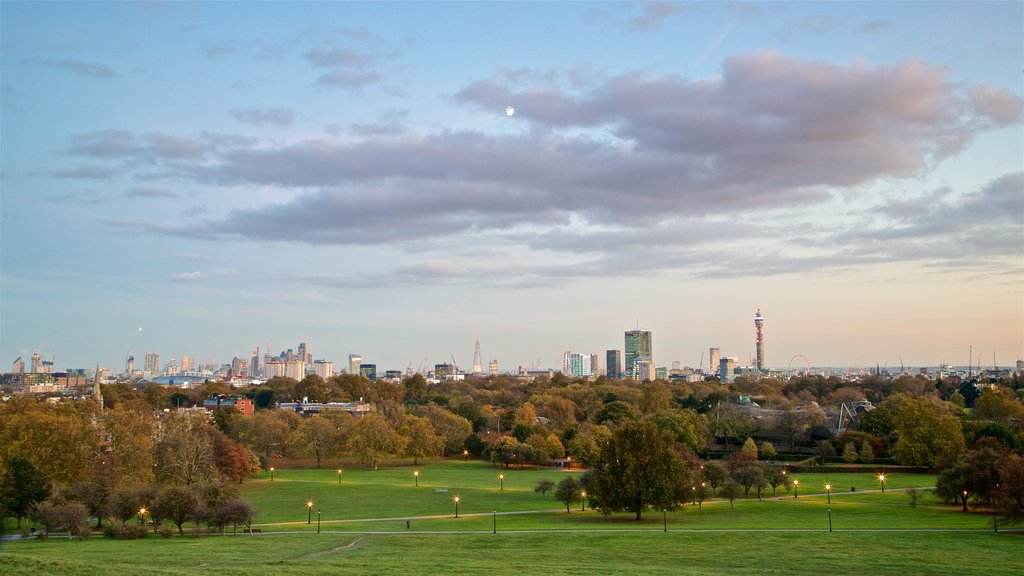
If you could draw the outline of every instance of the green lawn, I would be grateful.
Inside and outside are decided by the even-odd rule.
[[[279,470],[241,485],[242,494],[256,504],[262,535],[113,541],[96,536],[84,543],[63,540],[7,542],[0,556],[0,574],[72,573],[77,574],[190,574],[202,569],[231,574],[253,573],[310,574],[353,572],[400,574],[484,571],[489,574],[654,574],[659,573],[698,574],[770,573],[787,574],[857,574],[900,571],[910,574],[1017,574],[1024,569],[1024,540],[1019,536],[991,532],[990,516],[977,510],[966,514],[926,493],[912,508],[905,488],[933,486],[934,475],[890,475],[881,494],[874,474],[800,473],[798,498],[781,489],[773,500],[770,489],[762,502],[751,496],[733,504],[716,498],[666,515],[650,510],[639,523],[628,513],[605,516],[574,503],[571,514],[549,492],[546,498],[532,491],[537,480],[547,478],[557,481],[568,473],[552,469],[498,469],[479,461],[446,460],[421,465],[417,488],[411,466],[377,470],[345,469],[339,485],[336,470]],[[833,533],[829,533],[824,483],[835,484],[831,499]],[[454,496],[460,496],[459,518],[454,518]],[[317,510],[321,512],[321,534],[316,533]],[[961,532],[922,532],[914,530],[953,530]],[[505,474],[503,490],[497,475]],[[314,502],[311,515],[305,502]]]

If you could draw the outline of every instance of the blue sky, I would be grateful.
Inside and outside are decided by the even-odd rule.
[[[1021,3],[194,3],[2,3],[0,364],[42,348],[60,367],[122,366],[126,350],[223,362],[271,342],[275,351],[307,341],[314,355],[341,363],[353,352],[384,369],[447,361],[471,364],[474,336],[480,334],[484,360],[498,359],[504,370],[527,364],[559,367],[564,350],[591,353],[622,347],[622,331],[639,326],[653,331],[655,362],[696,366],[710,345],[746,363],[754,353],[753,314],[759,306],[765,317],[767,364],[784,368],[797,353],[819,366],[965,364],[971,345],[984,363],[1008,364],[1024,355],[1024,136],[1022,125],[1024,14]]]

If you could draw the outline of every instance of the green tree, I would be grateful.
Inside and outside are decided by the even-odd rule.
[[[546,492],[552,490],[556,484],[552,480],[548,479],[540,479],[536,484],[534,488],[534,492],[542,493],[542,496],[546,496]]]
[[[762,443],[760,452],[762,457],[767,460],[773,460],[778,454],[774,446],[771,442],[766,441]]]
[[[713,493],[717,495],[718,488],[723,485],[729,479],[729,473],[724,463],[719,460],[710,460],[704,464],[703,476],[706,482],[712,487]]]
[[[195,516],[200,504],[199,500],[193,489],[187,486],[170,486],[161,492],[154,503],[154,515],[169,520],[178,527],[179,534],[183,535],[183,524]]]
[[[672,410],[659,412],[653,416],[653,420],[660,429],[665,430],[673,434],[677,442],[681,442],[687,445],[696,453],[705,453],[708,447],[709,437],[709,425],[707,417],[690,409]]]
[[[848,441],[844,447],[842,456],[843,460],[850,464],[855,463],[859,459],[859,455],[855,445],[853,441]]]
[[[406,441],[404,455],[413,457],[416,466],[420,458],[428,459],[438,456],[444,447],[445,439],[435,433],[433,426],[428,418],[405,414],[402,419],[398,432]]]
[[[861,463],[868,464],[873,464],[875,459],[874,451],[870,442],[865,441],[862,446],[859,455],[859,459]]]
[[[405,446],[406,440],[394,430],[386,419],[374,413],[370,413],[359,418],[354,425],[349,438],[349,447],[352,452],[362,463],[371,465],[373,469],[377,471],[379,463],[401,453]]]
[[[158,477],[167,482],[186,485],[216,477],[217,471],[213,446],[213,440],[208,430],[211,426],[205,414],[188,414],[180,412],[172,412],[163,422],[160,435],[156,445],[156,467]]]
[[[418,403],[424,400],[428,393],[426,381],[422,375],[417,373],[403,380],[403,384],[405,388],[405,401],[411,403]]]
[[[15,456],[7,462],[6,469],[0,481],[0,507],[17,518],[17,528],[21,528],[21,520],[26,516],[33,505],[48,498],[51,492],[51,487],[43,472],[28,459],[20,456]]]
[[[621,511],[635,512],[637,521],[641,519],[643,511],[649,508],[668,510],[677,508],[680,502],[687,499],[685,487],[690,487],[689,473],[676,454],[671,436],[659,430],[651,423],[640,421],[623,423],[613,434],[612,439],[602,449],[598,463],[594,470],[594,506],[606,514]]]
[[[765,468],[765,479],[768,485],[772,486],[773,492],[773,497],[777,495],[777,487],[785,484],[787,479],[786,474],[783,473],[783,468],[776,466],[770,466]]]
[[[297,451],[306,453],[314,456],[317,469],[321,466],[322,459],[334,455],[337,450],[337,444],[339,435],[337,430],[331,421],[317,414],[309,418],[304,419],[297,429],[291,435],[290,442],[295,446],[300,447]]]
[[[555,492],[556,499],[564,503],[566,507],[567,513],[570,513],[571,504],[581,498],[579,484],[575,478],[571,476],[567,476],[560,481],[557,486]]]
[[[996,507],[1005,524],[1019,524],[1024,522],[1024,458],[1014,454],[1009,454],[1000,468],[1000,482],[995,493]]]
[[[891,403],[894,409],[894,429],[897,439],[890,450],[900,464],[908,465],[929,466],[934,465],[937,457],[940,453],[962,452],[965,444],[961,425],[958,419],[947,411],[938,401],[924,397],[914,397],[898,394],[885,400],[882,404]]]
[[[457,415],[442,407],[432,404],[428,404],[417,409],[418,415],[428,418],[433,426],[434,432],[444,438],[443,454],[449,455],[454,454],[460,454],[464,448],[465,442],[473,432],[472,424],[465,418]]]
[[[741,490],[741,486],[733,480],[728,480],[721,488],[719,495],[730,502],[730,506],[734,509],[734,502],[739,495]]]
[[[961,461],[941,471],[936,480],[936,484],[933,491],[938,497],[947,502],[961,502],[963,511],[967,512],[967,502],[971,495],[970,488],[970,469],[965,462]]]

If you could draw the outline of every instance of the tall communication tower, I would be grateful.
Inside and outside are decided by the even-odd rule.
[[[754,318],[754,322],[756,335],[756,368],[760,371],[765,369],[764,356],[764,342],[763,333],[764,319],[761,314],[760,309],[758,308]]]
[[[475,374],[482,374],[482,360],[480,346],[480,342],[479,335],[476,335],[476,339],[475,346],[472,373]]]

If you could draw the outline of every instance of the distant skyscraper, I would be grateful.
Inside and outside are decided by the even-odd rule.
[[[326,380],[334,376],[333,366],[332,362],[324,360],[314,360],[313,365],[315,374]]]
[[[719,378],[721,382],[731,382],[735,381],[735,371],[738,364],[737,358],[732,357],[721,358],[720,365]]]
[[[360,365],[360,375],[361,375],[372,381],[376,381],[377,375],[376,364],[365,363]]]
[[[12,363],[12,373],[16,374],[20,374],[24,373],[25,369],[25,364],[20,356]]]
[[[250,359],[249,374],[249,378],[256,378],[260,376],[260,362],[259,345],[257,345],[256,350],[252,354]]]
[[[489,376],[497,376],[499,373],[499,364],[497,358],[489,362],[488,372]]]
[[[617,378],[621,377],[622,367],[622,354],[620,350],[606,350],[606,376],[609,378]]]
[[[716,347],[711,347],[709,351],[709,356],[710,360],[708,374],[719,374],[721,356],[720,355],[720,349]]]
[[[590,374],[594,375],[598,374],[600,370],[599,361],[599,354],[590,354]]]
[[[181,359],[181,372],[187,372],[194,369],[194,359],[184,354]]]
[[[647,361],[653,365],[652,348],[652,336],[650,331],[633,330],[625,332],[625,357],[626,369],[629,373],[631,378],[635,380],[641,380],[643,379],[639,369],[638,363],[642,361]]]
[[[578,353],[566,352],[564,361],[565,371],[568,375],[576,377],[586,377],[590,375],[590,356],[585,354]]]
[[[34,352],[31,357],[31,373],[42,373],[42,358],[39,352]]]
[[[360,368],[362,361],[362,357],[357,354],[349,354],[349,364],[348,373],[356,376],[360,375]]]
[[[301,342],[298,347],[298,360],[303,362],[310,363],[311,362],[310,355],[307,351],[307,346],[305,342]]]
[[[754,320],[756,339],[756,368],[760,371],[765,370],[764,355],[764,344],[763,333],[764,319],[761,315],[759,307],[756,312]]]
[[[153,375],[160,373],[160,358],[159,354],[147,352],[144,355],[144,372]]]
[[[480,342],[479,335],[477,335],[476,338],[473,363],[472,374],[482,374],[482,360],[480,346]]]
[[[129,352],[126,358],[126,375],[131,376],[134,371],[134,362],[135,360],[133,355]],[[33,356],[33,362],[35,359]]]

